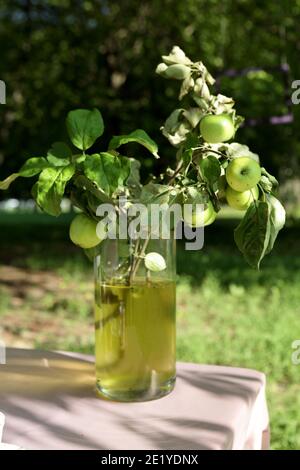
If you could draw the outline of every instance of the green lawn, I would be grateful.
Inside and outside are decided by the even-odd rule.
[[[205,248],[199,252],[185,252],[180,244],[178,248],[178,359],[188,361],[250,367],[258,369],[266,373],[268,381],[268,393],[272,430],[272,447],[278,449],[300,449],[300,367],[291,364],[292,341],[300,338],[300,286],[299,227],[290,227],[282,233],[275,252],[267,258],[259,272],[247,267],[234,245],[232,239],[233,220],[228,218],[207,229],[205,236]],[[66,241],[69,216],[50,221],[47,216],[33,215],[27,216],[0,215],[0,335],[10,345],[76,350],[93,352],[93,287],[91,266],[82,253]]]

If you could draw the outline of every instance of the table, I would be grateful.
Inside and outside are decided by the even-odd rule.
[[[117,403],[95,397],[94,357],[88,355],[20,349],[7,349],[7,363],[0,366],[0,412],[4,413],[6,421],[2,441],[28,449],[98,449],[121,450],[156,449],[208,450],[225,449],[267,449],[269,445],[268,413],[265,396],[265,377],[262,373],[248,369],[209,365],[177,363],[178,376],[175,390],[169,395],[157,400],[141,403]]]

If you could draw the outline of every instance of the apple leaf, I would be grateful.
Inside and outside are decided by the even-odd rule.
[[[165,131],[166,131],[169,133],[174,133],[176,130],[180,122],[182,121],[181,116],[184,111],[184,109],[182,108],[178,108],[173,111],[166,120],[164,126]]]
[[[183,115],[188,121],[192,127],[193,128],[195,128],[200,121],[203,116],[203,113],[201,109],[197,108],[189,108],[188,110],[184,110]]]
[[[261,261],[267,252],[270,240],[271,229],[270,218],[270,208],[268,202],[256,201],[250,205],[244,217],[238,226],[234,231],[234,238],[238,248],[243,254],[247,262],[253,267],[259,268]]]
[[[113,202],[111,198],[105,194],[105,192],[101,189],[99,187],[96,183],[92,181],[84,175],[81,174],[75,177],[74,178],[74,185],[80,192],[93,194],[94,197],[98,199],[99,203],[111,203]]]
[[[93,110],[81,109],[74,110],[69,112],[67,116],[66,123],[68,133],[71,140],[74,146],[84,151],[91,147],[94,143],[103,133],[104,129],[104,125],[101,113],[98,109],[94,108]]]
[[[247,157],[252,159],[259,163],[259,156],[251,151],[250,151],[248,146],[240,144],[236,142],[232,142],[234,143],[227,144],[223,144],[223,145],[227,150],[227,154],[229,158],[233,159],[241,157]]]
[[[42,157],[34,157],[27,160],[21,168],[18,173],[14,173],[9,176],[4,180],[0,182],[0,189],[4,190],[8,189],[11,183],[19,177],[31,177],[36,175],[46,168],[50,166],[46,159]]]
[[[61,208],[60,206],[67,182],[71,179],[75,171],[75,167],[72,163],[64,167],[50,167],[43,170],[40,175],[36,186],[35,187],[35,195],[36,201],[40,208],[49,214],[57,217],[61,212]]]
[[[49,167],[49,163],[47,161],[44,157],[34,157],[29,159],[24,163],[24,164],[19,171],[19,175],[23,177],[31,177],[36,175],[46,168]]]
[[[158,149],[157,145],[149,136],[146,132],[140,129],[138,129],[127,135],[114,136],[111,140],[109,144],[109,149],[112,150],[117,148],[124,144],[135,142],[143,146],[149,150],[155,157],[155,158],[159,158],[158,153]]]
[[[211,187],[217,182],[221,174],[221,169],[219,161],[216,157],[212,155],[208,155],[207,157],[202,159],[199,164],[201,175],[204,181],[208,183]]]
[[[162,58],[166,65],[178,64],[191,65],[192,61],[188,58],[183,50],[178,46],[174,46],[169,54],[170,55],[163,55]]]
[[[72,156],[72,152],[68,145],[63,142],[55,142],[50,149],[47,154],[47,160],[54,166],[64,166],[68,165]]]
[[[130,170],[129,175],[126,181],[126,187],[128,187],[130,191],[130,193],[134,198],[138,198],[140,195],[142,186],[140,180],[140,171],[141,163],[137,160],[133,158],[129,158],[130,166]]]
[[[141,204],[159,203],[158,204],[168,203],[170,195],[171,188],[169,186],[150,182],[142,188],[140,199]]]
[[[128,158],[124,157],[115,156],[107,152],[103,152],[98,154],[88,155],[84,163],[84,173],[87,178],[96,183],[99,188],[103,190],[106,195],[111,196],[115,190],[123,187],[130,173],[130,161]]]
[[[1,181],[0,182],[0,188],[1,190],[5,190],[9,188],[10,184],[20,176],[19,173],[13,173],[5,179]]]
[[[271,195],[266,195],[267,204],[269,205],[270,221],[270,233],[269,242],[266,251],[266,255],[272,250],[277,237],[279,232],[283,227],[285,223],[285,211],[282,205],[278,199]]]
[[[178,147],[180,144],[185,146],[185,142],[190,134],[192,127],[187,119],[184,119],[183,116],[184,108],[179,108],[174,110],[166,120],[164,124],[161,128],[163,134],[169,141],[173,146]]]
[[[278,182],[276,178],[269,173],[268,173],[266,169],[262,167],[261,170],[261,175],[260,184],[264,190],[265,192],[270,193],[278,186]]]
[[[182,82],[182,83],[179,94],[179,100],[183,100],[181,99],[185,96],[193,89],[194,85],[194,80],[192,76],[190,75],[189,74]]]

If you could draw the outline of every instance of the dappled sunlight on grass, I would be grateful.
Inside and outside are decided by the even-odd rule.
[[[266,372],[272,424],[272,447],[277,448],[300,448],[300,423],[300,367],[291,364],[292,341],[300,338],[300,266],[298,228],[287,230],[281,236],[273,254],[265,259],[259,272],[246,265],[233,243],[232,227],[236,222],[229,219],[222,224],[218,223],[205,233],[205,248],[199,252],[185,252],[182,243],[178,243],[178,280],[177,303],[178,338],[177,343],[178,359],[191,362],[210,363],[254,368]],[[62,225],[42,226],[38,232],[27,226],[27,235],[34,234],[33,241],[17,233],[12,225],[0,234],[1,243],[0,248],[1,263],[0,270],[0,336],[11,346],[67,350],[93,353],[94,341],[93,296],[93,274],[92,265],[79,250],[67,241],[67,231]]]

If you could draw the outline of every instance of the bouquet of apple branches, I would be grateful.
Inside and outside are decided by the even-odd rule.
[[[152,177],[142,184],[139,174],[141,162],[134,158],[122,155],[119,148],[125,144],[135,142],[147,148],[155,158],[159,158],[157,145],[144,130],[138,129],[127,135],[115,136],[111,138],[108,148],[97,153],[88,152],[105,130],[100,110],[77,109],[67,114],[66,125],[72,146],[63,142],[55,142],[45,156],[29,158],[17,173],[12,174],[0,183],[0,189],[5,190],[19,176],[36,178],[32,188],[32,195],[39,207],[48,214],[58,216],[61,212],[62,197],[69,197],[72,204],[82,212],[75,216],[70,228],[70,235],[73,242],[92,254],[101,241],[96,233],[99,217],[95,214],[100,203],[117,204],[118,199],[123,196],[149,204],[153,201],[167,203],[192,204],[195,210],[183,221],[193,227],[205,226],[213,223],[225,203],[233,208],[246,213],[234,232],[235,242],[249,264],[258,268],[264,256],[271,251],[278,233],[285,223],[285,210],[275,195],[279,183],[260,164],[259,157],[246,146],[233,141],[237,130],[243,119],[236,114],[233,100],[221,94],[214,95],[211,90],[215,81],[202,62],[192,62],[178,46],[174,46],[169,55],[164,56],[156,71],[161,77],[181,81],[179,100],[183,105],[173,111],[161,128],[163,134],[176,150],[176,161],[172,167],[168,167],[159,179]],[[197,210],[199,204],[204,205],[204,213]]]

